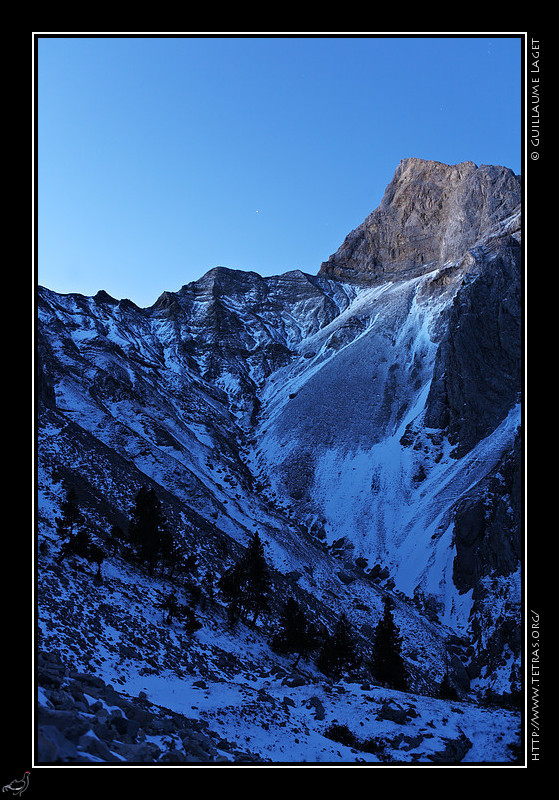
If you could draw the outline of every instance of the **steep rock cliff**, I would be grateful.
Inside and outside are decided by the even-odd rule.
[[[520,180],[509,168],[493,166],[477,166],[472,162],[451,165],[409,157],[401,161],[378,207],[353,231],[348,235],[340,247],[320,268],[320,275],[363,284],[371,284],[421,273],[460,258],[491,229],[518,209],[521,189]]]

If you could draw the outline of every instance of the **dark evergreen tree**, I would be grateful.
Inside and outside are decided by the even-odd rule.
[[[61,538],[68,539],[75,535],[77,531],[84,521],[84,517],[79,507],[76,494],[73,488],[68,488],[65,499],[61,504],[62,516],[56,519],[57,530]]]
[[[373,641],[373,653],[370,665],[371,672],[374,679],[381,684],[399,690],[406,690],[408,686],[408,676],[404,660],[401,654],[401,647],[402,641],[399,630],[394,621],[392,613],[390,600],[387,596],[384,601],[384,612],[375,629]]]
[[[169,533],[167,529],[167,522],[159,499],[154,489],[142,487],[137,493],[129,524],[129,539],[141,563],[148,568],[148,573],[152,574],[162,554],[168,549]]]
[[[218,582],[219,589],[227,605],[227,612],[229,623],[234,626],[241,616],[242,608],[242,598],[241,577],[239,565],[237,564],[225,571],[221,576]]]
[[[97,565],[97,570],[95,576],[95,581],[98,585],[102,581],[101,572],[101,564],[105,557],[105,552],[102,547],[93,541],[90,533],[81,526],[75,533],[71,534],[68,540],[64,543],[57,560],[60,564],[67,556],[76,556],[80,558],[85,558],[91,564],[93,563]]]
[[[69,539],[64,544],[58,560],[62,561],[66,556],[71,555],[85,558],[89,558],[90,549],[92,546],[91,534],[83,528],[78,528],[76,532],[70,535]]]
[[[245,622],[252,614],[252,624],[256,623],[258,616],[269,608],[269,599],[272,585],[270,571],[266,561],[263,545],[256,531],[251,538],[243,556],[237,564],[222,575],[219,586],[228,604],[229,620],[234,623],[240,618]]]
[[[191,607],[202,605],[204,594],[202,588],[193,580],[185,580],[183,587],[185,595],[188,599],[188,602]]]
[[[123,552],[127,543],[127,539],[126,535],[120,526],[116,524],[112,525],[106,540],[106,544],[108,551],[111,555],[115,555],[120,552]]]
[[[88,549],[91,544],[91,538],[89,534],[83,527],[85,519],[77,501],[77,497],[75,491],[71,488],[67,490],[65,499],[61,504],[62,517],[56,518],[57,531],[63,543],[57,559],[59,564],[69,555],[84,557],[88,555]]]
[[[94,542],[90,541],[85,556],[89,562],[97,565],[97,571],[96,575],[98,581],[101,577],[101,565],[105,559],[106,553],[102,546]]]
[[[279,621],[279,628],[272,638],[271,645],[276,652],[283,654],[292,654],[296,656],[293,666],[296,667],[300,658],[309,655],[318,645],[317,632],[313,625],[309,623],[300,605],[294,598],[290,597],[285,601]]]
[[[271,592],[271,574],[265,557],[264,548],[259,535],[255,532],[251,538],[243,560],[243,605],[247,614],[252,614],[252,623],[255,624],[259,614],[269,609],[269,599]]]
[[[188,606],[184,606],[182,609],[181,619],[183,623],[185,631],[189,637],[192,635],[203,626],[198,619],[193,609]]]
[[[162,609],[165,615],[164,622],[170,626],[175,619],[182,624],[187,635],[191,635],[202,627],[193,609],[187,604],[179,602],[175,593],[173,591],[168,594],[162,594],[158,607]]]
[[[343,612],[337,622],[333,632],[326,634],[317,661],[317,665],[321,671],[338,681],[346,669],[350,669],[357,666],[360,659],[356,641],[346,614]]]
[[[173,619],[180,615],[180,610],[176,595],[173,591],[167,595],[163,595],[159,603],[159,607],[166,613],[165,622],[168,626],[172,623]]]

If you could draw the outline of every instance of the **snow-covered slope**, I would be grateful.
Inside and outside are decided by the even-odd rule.
[[[39,559],[40,642],[38,676],[39,763],[168,763],[239,764],[256,763],[303,764],[410,763],[431,764],[514,763],[519,755],[520,716],[517,710],[477,704],[474,695],[445,701],[419,682],[419,691],[401,692],[369,682],[359,672],[334,682],[321,673],[309,658],[293,669],[293,658],[278,655],[268,646],[269,626],[230,628],[219,600],[195,609],[202,628],[188,636],[178,621],[167,625],[158,603],[170,586],[167,580],[147,577],[120,559],[110,559],[104,566],[102,583],[95,582],[92,569],[80,564],[74,571],[55,563],[59,545],[54,535],[46,535]],[[415,619],[399,603],[394,610],[406,640],[406,653],[420,666],[429,662],[442,678],[445,658],[440,639],[443,628],[417,613]],[[361,591],[359,607],[361,619],[375,619],[374,609],[364,606],[365,592]]]
[[[262,395],[262,411],[254,467],[270,477],[276,494],[290,498],[310,524],[318,523],[330,543],[344,537],[356,556],[387,566],[397,588],[411,598],[418,590],[436,599],[445,623],[466,631],[472,596],[461,596],[452,579],[453,545],[453,510],[458,500],[476,487],[513,447],[522,416],[519,402],[514,403],[497,426],[459,458],[445,431],[424,424],[440,336],[441,321],[468,273],[451,264],[420,277],[363,289],[344,312],[299,347],[299,358],[271,376]],[[444,271],[454,272],[453,281],[446,284],[445,291],[434,295],[430,289]]]

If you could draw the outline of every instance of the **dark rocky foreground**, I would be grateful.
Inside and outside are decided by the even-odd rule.
[[[210,731],[208,723],[187,717],[165,708],[151,704],[143,692],[134,698],[126,697],[95,675],[74,671],[66,667],[57,652],[37,654],[37,674],[39,691],[45,700],[38,707],[38,764],[83,763],[136,763],[140,764],[237,763],[257,762],[261,759],[249,753],[239,751],[235,746]],[[155,737],[159,743],[149,741]]]
[[[273,765],[274,759],[244,749],[216,733],[207,721],[191,718],[149,701],[143,691],[136,698],[117,691],[97,676],[73,670],[64,665],[58,653],[38,653],[37,668],[39,692],[37,766],[71,764],[132,765],[199,765],[228,766]],[[329,695],[343,697],[343,688],[331,686],[323,696],[305,694],[306,678],[290,676],[282,681],[286,694],[281,703],[286,718],[300,705],[304,706],[309,725],[295,735],[313,737],[312,728],[318,729],[335,754],[337,747],[348,754],[347,762],[371,761],[375,763],[422,762],[434,765],[461,764],[473,751],[479,720],[469,731],[468,708],[459,704],[441,705],[443,729],[439,730],[440,723],[416,696],[376,697],[364,693],[365,707],[376,720],[374,736],[362,737],[345,723],[331,718],[327,707]],[[254,723],[270,729],[278,722],[277,704],[267,692],[259,690],[261,706],[267,709],[267,721],[260,719],[258,709],[253,708]],[[450,716],[459,721],[445,734],[444,727]],[[507,761],[515,762],[515,748],[509,744]],[[242,717],[250,713],[248,705],[245,710],[238,709]],[[358,727],[358,721],[353,719],[352,728]],[[490,720],[492,711],[486,710],[485,714]],[[287,723],[279,721],[279,730]]]

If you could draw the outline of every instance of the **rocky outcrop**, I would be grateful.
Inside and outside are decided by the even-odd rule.
[[[522,452],[520,436],[517,435],[513,450],[505,456],[498,466],[484,482],[463,498],[456,508],[454,520],[454,542],[456,549],[453,573],[453,581],[462,593],[477,587],[481,579],[493,573],[506,576],[511,574],[518,568],[522,555]]]
[[[230,399],[245,411],[245,417],[249,425],[254,423],[259,407],[258,388],[274,372],[291,362],[301,341],[330,323],[349,305],[351,295],[334,282],[295,270],[276,276],[262,277],[256,273],[216,266],[199,279],[183,286],[178,292],[164,292],[147,312],[154,322],[160,324],[165,347],[171,346],[177,358],[189,368],[200,372],[204,379],[216,387],[224,387]]]
[[[461,731],[459,736],[454,739],[446,739],[444,749],[434,754],[428,757],[433,763],[442,764],[456,764],[461,762],[472,746],[472,743],[465,734]]]
[[[450,165],[409,157],[401,161],[379,207],[368,216],[363,223],[348,235],[339,249],[320,268],[320,275],[344,281],[371,284],[421,273],[462,257],[489,229],[512,214],[520,203],[521,186],[519,178],[510,169],[496,166],[477,166],[472,162]]]
[[[472,252],[473,265],[457,293],[447,315],[444,337],[439,346],[426,411],[425,424],[429,427],[446,429],[450,442],[456,445],[456,455],[463,455],[490,433],[500,424],[514,404],[519,402],[522,383],[522,349],[521,246],[513,236],[506,236],[490,251],[481,247]]]
[[[84,763],[115,763],[163,764],[248,762],[261,760],[247,752],[241,751],[218,735],[210,731],[207,723],[152,704],[142,692],[135,698],[124,696],[97,676],[76,671],[65,665],[57,652],[38,652],[37,657],[37,680],[39,688],[37,755],[37,764]],[[159,744],[149,739],[158,738]]]
[[[520,573],[523,556],[523,531],[522,516],[523,470],[521,437],[518,433],[513,449],[505,454],[500,462],[487,478],[464,497],[457,505],[454,516],[453,541],[456,551],[453,566],[453,582],[461,593],[472,592],[473,605],[470,617],[471,639],[474,651],[467,666],[468,674],[475,680],[483,671],[484,676],[499,675],[500,669],[506,669],[506,679],[501,681],[497,689],[491,689],[493,694],[516,701],[521,691],[521,677],[517,668],[507,669],[507,659],[520,660],[522,648],[521,599],[517,577]]]
[[[51,359],[49,353],[50,347],[43,337],[39,338],[37,350],[36,381],[38,406],[52,409],[56,409],[56,400],[54,384],[46,366],[46,362]]]

